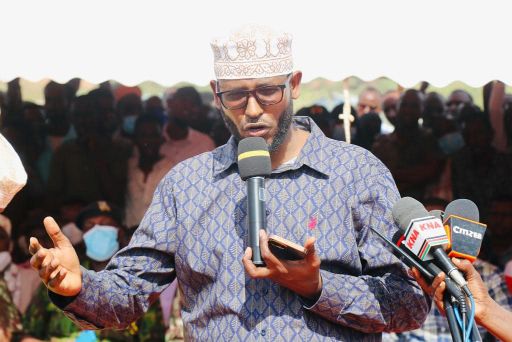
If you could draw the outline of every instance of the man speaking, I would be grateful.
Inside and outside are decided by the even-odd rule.
[[[144,313],[176,276],[183,295],[182,315],[187,339],[200,341],[251,340],[298,341],[334,340],[353,341],[380,341],[382,331],[403,331],[420,327],[430,309],[430,300],[407,273],[407,269],[368,228],[373,226],[389,238],[397,231],[390,212],[399,195],[392,177],[384,165],[366,150],[327,138],[310,118],[293,117],[292,101],[300,95],[301,72],[293,70],[290,35],[275,32],[267,28],[247,26],[228,37],[212,41],[216,79],[210,82],[216,103],[232,136],[226,145],[187,160],[174,167],[159,184],[151,205],[129,245],[114,256],[105,271],[96,273],[79,267],[79,261],[71,245],[51,218],[45,219],[45,228],[55,244],[53,248],[43,249],[35,239],[31,239],[32,265],[39,271],[52,299],[67,315],[84,328],[122,328]],[[265,202],[265,230],[260,231],[258,244],[264,264],[257,267],[252,260],[253,251],[249,246],[249,228],[246,184],[240,177],[237,161],[237,142],[248,137],[262,137],[267,144],[271,162],[271,173],[265,179],[265,188],[259,195]],[[273,234],[304,246],[308,254],[301,260],[280,260],[269,249],[268,234]]]

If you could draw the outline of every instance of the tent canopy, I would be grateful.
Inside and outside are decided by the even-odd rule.
[[[137,1],[99,0],[77,1],[58,0],[40,1],[11,1],[2,6],[0,29],[3,33],[0,66],[0,81],[8,81],[19,76],[35,82],[47,77],[62,82],[77,76],[95,84],[112,79],[131,86],[149,80],[165,85],[172,85],[182,81],[205,85],[213,76],[213,58],[209,43],[212,38],[244,23],[258,23],[267,24],[292,33],[296,69],[302,70],[305,82],[320,77],[337,81],[353,75],[368,81],[385,75],[406,87],[425,80],[436,86],[443,86],[457,80],[478,87],[495,78],[512,85],[512,50],[510,46],[510,12],[506,2],[448,1],[433,0],[428,2],[404,0],[374,1],[363,0],[335,1],[319,0],[315,1],[265,0],[244,2],[229,0],[206,1],[190,0],[181,2],[161,0]]]

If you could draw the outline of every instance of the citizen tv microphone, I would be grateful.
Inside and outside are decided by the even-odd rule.
[[[429,214],[421,203],[410,197],[403,197],[395,205],[392,211],[393,217],[398,226],[404,233],[404,238],[402,242],[405,246],[410,251],[421,260],[426,262],[433,260],[435,264],[455,281],[460,286],[465,286],[467,283],[462,275],[451,261],[445,252],[443,247],[448,245],[449,241],[442,222],[440,219]]]
[[[249,229],[248,234],[249,246],[252,250],[252,260],[255,265],[260,266],[264,265],[264,261],[262,260],[259,242],[259,230],[266,228],[265,201],[265,196],[264,177],[271,175],[271,161],[267,143],[262,137],[250,137],[240,140],[238,147],[238,166],[240,177],[246,182],[247,188],[247,201],[248,223]]]
[[[479,210],[475,203],[467,199],[458,199],[453,201],[446,207],[444,215],[444,223],[450,242],[448,246],[449,252],[447,256],[467,259],[471,262],[475,261],[480,251],[481,246],[486,229],[486,225],[479,222]]]

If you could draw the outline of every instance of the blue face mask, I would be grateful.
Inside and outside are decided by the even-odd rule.
[[[119,249],[118,234],[118,228],[110,226],[100,225],[96,225],[82,236],[86,246],[86,255],[93,260],[101,262],[109,260]]]
[[[124,132],[130,135],[132,135],[134,134],[135,124],[137,117],[136,115],[131,115],[129,116],[125,116],[123,119],[122,127]]]
[[[456,152],[462,148],[465,144],[463,136],[460,132],[454,132],[446,134],[438,139],[438,144],[442,152],[446,155],[450,155]]]

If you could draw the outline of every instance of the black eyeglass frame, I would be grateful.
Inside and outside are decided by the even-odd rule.
[[[226,109],[231,110],[235,110],[244,108],[247,106],[249,99],[250,94],[255,98],[259,105],[264,106],[269,106],[277,104],[281,102],[284,96],[284,90],[289,83],[292,75],[292,73],[287,75],[287,79],[284,84],[274,85],[266,85],[255,88],[251,90],[229,90],[220,92],[216,92],[216,96],[217,95],[222,105]],[[259,90],[267,88],[272,88],[276,87],[280,89],[281,93],[279,100],[271,103],[263,103],[256,93]],[[221,95],[225,94],[230,92],[236,92],[245,93],[245,100],[240,106],[229,107],[225,105]]]

